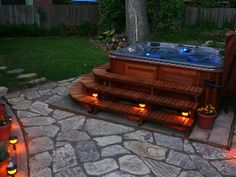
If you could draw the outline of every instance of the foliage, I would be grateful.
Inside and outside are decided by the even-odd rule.
[[[194,0],[193,1],[192,0],[193,6],[205,8],[209,8],[220,7],[219,2],[218,4],[216,0]]]
[[[0,119],[0,127],[3,126],[7,125],[11,123],[11,120],[8,118],[4,118],[6,119]]]
[[[65,36],[76,35],[87,36],[96,35],[97,33],[97,26],[85,21],[80,22],[82,23],[76,24],[68,24],[70,25],[61,24],[50,29],[45,29],[36,24],[13,24],[7,23],[0,25],[0,36],[3,37],[11,37],[30,36],[39,36],[56,35]]]
[[[97,25],[93,25],[86,21],[82,21],[78,26],[79,35],[86,36],[92,36],[97,34]]]
[[[159,23],[159,19],[158,21],[159,17],[159,9],[160,3],[159,5],[159,0],[147,0],[147,6],[148,16],[149,24],[152,30],[157,30],[158,25]]]
[[[97,26],[95,25],[90,24],[89,22],[83,21],[79,24],[68,24],[70,25],[60,24],[56,30],[56,34],[58,34],[60,36],[69,36],[73,35],[88,36],[92,36],[97,34]]]
[[[164,26],[173,27],[177,27],[181,25],[183,21],[185,13],[185,8],[184,1],[182,0],[159,0],[159,15],[158,21],[162,23]]]
[[[5,144],[1,145],[0,143],[0,162],[2,162],[8,158],[9,157],[9,153]]]
[[[198,110],[197,111],[202,114],[207,115],[216,115],[217,112],[216,111],[215,107],[210,104],[208,105],[207,105],[204,107],[198,108]]]
[[[99,40],[105,40],[112,39],[112,37],[116,35],[116,33],[114,29],[110,29],[112,30],[108,30],[102,33],[98,36]]]
[[[224,28],[220,29],[215,26],[211,26],[207,25],[208,26],[201,25],[203,26],[182,27],[180,30],[178,30],[171,28],[161,28],[156,31],[152,33],[152,40],[156,41],[165,42],[183,43],[188,44],[200,45],[204,43],[205,43],[205,41],[211,40],[215,41],[218,48],[222,48],[224,47],[225,37],[226,32],[230,30],[228,28]]]
[[[2,115],[0,116],[0,127],[7,125],[11,123],[11,119],[7,115],[5,115],[5,118],[4,115]],[[6,114],[6,113],[5,113]]]
[[[1,25],[0,26],[0,36],[5,37],[9,36],[7,37],[24,36],[38,36],[42,33],[42,29],[36,24],[14,24],[6,23]]]
[[[60,5],[65,4],[71,4],[71,0],[53,0],[53,2],[51,3],[56,4],[62,4]]]
[[[125,0],[100,0],[99,3],[99,10],[100,16],[98,25],[99,27],[99,31],[102,32],[107,31],[113,29],[115,29],[117,33],[122,33],[120,32],[124,31],[125,25]]]

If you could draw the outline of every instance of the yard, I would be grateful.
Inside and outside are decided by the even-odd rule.
[[[6,38],[0,40],[0,65],[6,65],[8,68],[8,70],[18,68],[24,68],[26,73],[37,73],[41,77],[45,77],[49,80],[60,80],[73,77],[84,73],[88,73],[95,66],[100,65],[107,62],[107,54],[99,49],[94,47],[90,45],[87,38],[79,37],[69,37],[65,38],[57,37],[36,37],[32,38]],[[17,80],[15,75],[8,75],[3,72],[0,72],[0,81],[1,85],[7,86],[11,89],[15,89],[22,86],[18,80]]]
[[[4,65],[8,66],[7,70],[18,68],[24,68],[26,73],[37,73],[41,77],[45,77],[49,80],[53,81],[66,79],[86,73],[89,73],[92,69],[94,67],[102,64],[108,62],[107,57],[107,53],[91,45],[86,37],[75,37],[38,37],[16,38],[4,38],[0,39],[0,66]],[[152,41],[172,42],[190,44],[201,44],[208,40],[212,40],[217,41],[216,47],[223,47],[223,43],[225,39],[225,33],[227,29],[222,30],[212,29],[214,30],[209,30],[189,28],[184,28],[180,31],[176,30],[160,30],[152,35]],[[22,81],[17,80],[15,75],[7,75],[4,71],[0,71],[0,84],[6,86],[11,90],[23,88]]]

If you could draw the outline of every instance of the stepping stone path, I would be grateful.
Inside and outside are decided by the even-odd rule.
[[[5,72],[8,74],[12,74],[17,75],[23,73],[25,70],[21,68],[18,68],[16,69],[11,70]]]
[[[0,71],[5,71],[7,68],[7,66],[0,66]]]
[[[4,71],[7,74],[12,75],[16,75],[16,78],[21,81],[25,81],[20,83],[23,85],[30,85],[39,84],[45,82],[47,79],[44,77],[38,78],[38,77],[37,73],[24,73],[25,70],[22,68],[18,68],[6,71],[7,67],[8,66],[0,66],[0,71]]]
[[[25,133],[28,146],[29,154],[30,177],[88,177],[92,176],[97,177],[195,177],[232,177],[236,176],[236,138],[233,141],[234,146],[230,151],[195,142],[150,131],[139,130],[141,128],[121,125],[111,123],[91,117],[80,116],[67,112],[49,108],[48,103],[61,99],[68,93],[68,86],[76,79],[71,79],[54,83],[49,83],[30,89],[8,94],[5,97],[15,110],[18,116]],[[236,137],[236,128],[234,136]]]
[[[16,77],[18,79],[29,79],[34,78],[38,75],[35,73],[30,73],[26,74],[21,74]]]
[[[34,79],[27,82],[29,84],[38,84],[46,81],[46,78],[45,77],[41,77],[43,78]]]

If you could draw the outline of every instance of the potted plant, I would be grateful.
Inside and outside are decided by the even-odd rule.
[[[9,153],[7,149],[7,147],[4,142],[3,145],[0,145],[0,174],[3,176],[7,176],[7,170],[6,170],[8,163],[9,157]]]
[[[217,117],[217,113],[215,107],[209,104],[204,107],[198,108],[197,112],[198,118],[198,126],[203,129],[212,129],[213,126],[216,118]]]
[[[7,141],[9,139],[11,128],[11,122],[10,118],[6,115],[5,108],[4,111],[1,111],[0,120],[0,141]]]

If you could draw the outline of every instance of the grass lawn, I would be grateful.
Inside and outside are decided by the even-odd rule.
[[[26,38],[4,38],[0,39],[0,66],[4,65],[8,66],[8,69],[23,68],[25,69],[25,73],[33,72],[37,73],[41,77],[45,77],[49,80],[53,81],[67,79],[82,74],[91,72],[92,68],[94,67],[108,62],[108,54],[93,46],[88,42],[88,38],[84,37],[28,37]],[[229,30],[221,30],[217,29],[209,30],[197,28],[183,28],[181,31],[161,29],[153,33],[152,38],[153,41],[170,42],[190,44],[201,44],[208,40],[212,40],[223,43],[225,39],[225,33]],[[9,87],[12,91],[23,87],[17,79],[13,76],[6,75],[4,72],[0,71],[0,84]],[[223,47],[223,44],[217,44],[217,47]]]
[[[4,65],[8,66],[8,69],[20,68],[24,68],[26,73],[33,72],[37,73],[41,77],[45,77],[49,80],[55,81],[70,78],[82,74],[90,72],[94,66],[97,66],[102,64],[108,62],[107,53],[93,46],[89,43],[87,38],[79,37],[68,37],[64,38],[60,37],[33,37],[31,38],[12,38],[0,39],[0,65]],[[22,86],[15,78],[15,76],[10,76],[0,71],[0,84],[8,87],[13,90]]]

